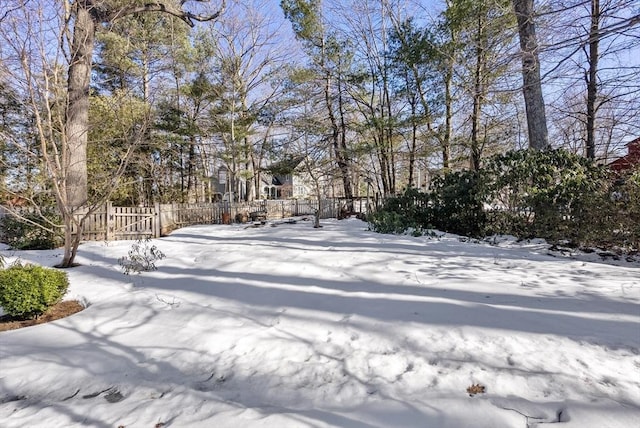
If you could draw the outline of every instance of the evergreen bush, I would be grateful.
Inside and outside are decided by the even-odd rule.
[[[489,216],[488,233],[512,234],[522,238],[541,237],[554,242],[564,240],[579,245],[599,239],[599,233],[607,230],[613,208],[610,202],[610,181],[604,168],[596,166],[594,162],[578,155],[560,149],[541,151],[531,150],[513,151],[491,158],[481,172],[485,178],[488,192],[487,203],[493,207]]]
[[[8,215],[0,220],[0,228],[2,229],[3,241],[13,249],[22,250],[35,250],[52,249],[60,247],[64,242],[62,231],[54,233],[47,229],[51,229],[53,224],[60,224],[61,221],[59,215],[49,212],[42,215],[35,213],[23,213],[23,219]]]
[[[60,301],[66,292],[69,284],[66,273],[58,270],[32,265],[14,265],[0,271],[0,305],[7,314],[16,317],[27,318],[40,315],[53,305]]]
[[[433,214],[433,221],[436,228],[443,231],[468,236],[480,236],[485,232],[487,218],[484,210],[484,206],[487,196],[487,190],[484,176],[480,172],[468,171],[451,172],[441,177],[437,177],[432,184]]]
[[[614,215],[610,222],[611,227],[610,234],[616,245],[636,250],[640,250],[640,165],[636,169],[618,178],[614,183],[611,194],[611,202],[614,207]]]
[[[453,172],[434,179],[428,195],[409,188],[403,195],[388,199],[380,209],[369,217],[371,230],[385,233],[402,233],[413,227],[417,234],[426,229],[436,229],[462,235],[478,237],[493,234],[510,234],[520,238],[543,238],[555,243],[562,241],[577,246],[609,246],[616,245],[637,249],[640,244],[640,168],[622,179],[614,186],[608,170],[581,156],[562,150],[520,150],[495,156],[487,160],[484,167],[478,172],[469,171]]]
[[[415,234],[422,230],[432,228],[433,214],[429,195],[412,188],[407,188],[404,193],[398,196],[387,199],[381,208],[367,217],[371,230],[381,233],[387,233],[398,234],[406,232],[409,229],[413,229]]]
[[[395,211],[386,211],[382,209],[371,214],[368,218],[370,229],[378,233],[389,234],[400,234],[405,232],[410,227],[403,214]]]

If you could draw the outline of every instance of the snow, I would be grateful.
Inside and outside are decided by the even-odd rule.
[[[447,234],[419,237],[374,234],[358,219],[324,221],[322,229],[313,229],[310,221],[284,222],[257,228],[240,225],[207,225],[184,228],[151,243],[167,255],[154,271],[124,276],[117,260],[128,254],[132,241],[83,243],[77,260],[82,266],[68,270],[71,284],[67,299],[80,299],[88,306],[83,312],[48,324],[0,333],[0,427],[367,427],[495,427],[542,428],[553,422],[565,428],[640,427],[640,262],[605,263],[594,254],[582,256],[551,253],[542,241],[520,243],[506,237],[478,243]],[[4,251],[0,252],[9,263],[17,258],[53,267],[60,260],[61,251]],[[485,386],[486,392],[470,396],[466,389],[475,383]]]

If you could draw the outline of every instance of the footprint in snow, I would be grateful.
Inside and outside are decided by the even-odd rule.
[[[103,394],[105,395],[102,397],[110,403],[116,403],[121,401],[127,398],[119,391],[117,387],[111,387],[104,390],[92,393],[86,394],[81,397],[84,399],[89,399],[97,397]]]

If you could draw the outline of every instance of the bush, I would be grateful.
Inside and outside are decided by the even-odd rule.
[[[609,196],[609,183],[606,170],[583,157],[563,150],[549,150],[543,151],[524,150],[510,152],[490,158],[482,172],[485,178],[488,194],[487,203],[496,207],[489,215],[488,233],[507,233],[523,238],[540,237],[552,241],[567,240],[577,245],[598,240],[603,231],[607,235],[612,209]]]
[[[40,315],[53,305],[60,301],[66,292],[69,284],[66,273],[58,270],[32,265],[25,266],[21,265],[15,265],[0,271],[0,304],[6,313],[15,317],[27,318]]]
[[[158,249],[155,245],[150,246],[150,240],[148,239],[143,240],[139,239],[131,247],[127,256],[122,257],[118,261],[126,275],[130,274],[131,272],[140,273],[144,271],[153,271],[157,269],[155,263],[157,261],[166,257],[164,253]]]
[[[371,214],[368,218],[370,229],[378,233],[389,234],[400,234],[406,231],[410,226],[403,215],[394,211],[388,211],[380,210]]]
[[[486,215],[484,211],[484,205],[487,198],[487,192],[484,175],[478,172],[470,171],[447,173],[444,177],[437,177],[432,184],[433,212],[434,223],[437,229],[452,233],[469,236],[480,236],[484,233],[486,226]]]
[[[618,178],[612,188],[611,196],[610,200],[615,208],[613,217],[610,222],[611,228],[610,235],[614,240],[614,244],[627,248],[640,249],[640,165],[634,170],[629,172]]]
[[[495,156],[487,160],[485,166],[478,172],[469,171],[453,172],[434,179],[429,195],[410,189],[401,196],[389,199],[380,210],[372,215],[370,222],[372,230],[385,233],[401,233],[412,227],[417,231],[432,228],[462,235],[478,237],[494,234],[510,234],[520,238],[541,237],[553,242],[566,241],[577,246],[592,245],[601,246],[622,245],[628,247],[638,246],[640,231],[640,170],[626,177],[615,190],[606,169],[583,157],[563,150],[521,150]],[[613,189],[619,197],[612,200]]]
[[[60,247],[65,242],[61,231],[56,234],[44,229],[47,228],[51,229],[51,223],[56,224],[61,223],[60,218],[57,214],[51,213],[45,213],[44,216],[34,213],[25,213],[22,219],[9,215],[0,220],[0,226],[3,231],[3,238],[4,242],[14,249],[21,250],[31,250],[52,249]]]
[[[411,228],[417,231],[432,228],[433,211],[430,207],[430,199],[428,194],[422,193],[413,188],[409,188],[401,195],[387,199],[382,207],[367,217],[370,229],[379,233],[387,233],[398,234],[403,233]]]

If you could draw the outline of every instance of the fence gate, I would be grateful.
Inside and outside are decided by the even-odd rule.
[[[131,240],[160,237],[160,224],[159,207],[156,205],[152,207],[113,207],[110,201],[106,204],[107,214],[107,240]]]

